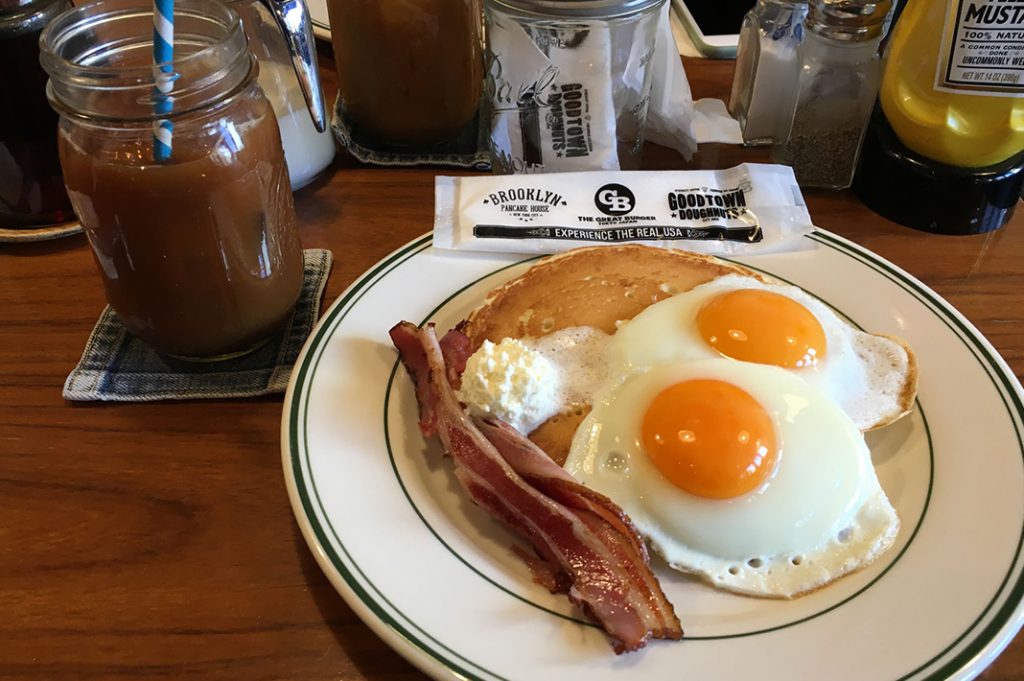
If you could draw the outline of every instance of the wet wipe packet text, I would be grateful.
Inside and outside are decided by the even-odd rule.
[[[782,165],[744,164],[725,170],[671,171],[609,171],[466,177],[437,176],[435,183],[434,246],[438,249],[527,253],[553,253],[590,245],[634,243],[719,255],[764,253],[807,248],[803,236],[814,228],[791,168]]]

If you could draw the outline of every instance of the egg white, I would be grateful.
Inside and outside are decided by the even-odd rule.
[[[788,369],[823,392],[842,407],[862,431],[888,422],[901,413],[900,398],[909,368],[909,357],[901,345],[887,338],[861,332],[843,320],[825,304],[797,287],[775,283],[766,283],[744,275],[725,275],[688,291],[653,304],[619,328],[610,341],[609,362],[619,375],[627,375],[659,363],[721,357],[720,353],[705,342],[697,327],[697,315],[704,303],[714,296],[737,289],[757,289],[770,291],[789,297],[802,305],[816,317],[825,332],[826,348],[824,356],[812,368]]]
[[[845,413],[818,390],[785,369],[724,359],[654,365],[602,390],[593,400],[593,408],[576,433],[565,467],[580,482],[610,497],[626,511],[641,532],[672,567],[701,576],[718,587],[758,596],[792,597],[821,586],[874,560],[892,544],[899,529],[898,517],[881,488],[860,430]],[[655,396],[670,385],[690,379],[718,379],[747,391],[772,417],[781,451],[775,470],[757,490],[733,499],[707,499],[685,492],[667,480],[644,453],[641,428],[644,413]]]

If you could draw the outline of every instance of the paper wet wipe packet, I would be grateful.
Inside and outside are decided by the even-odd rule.
[[[791,168],[782,165],[744,164],[725,170],[663,171],[609,171],[466,177],[437,176],[435,183],[434,246],[438,249],[527,253],[552,253],[590,245],[634,243],[712,254],[755,254],[805,248],[801,237],[814,228]]]

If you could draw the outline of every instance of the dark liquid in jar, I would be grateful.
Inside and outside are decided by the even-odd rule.
[[[62,179],[57,146],[57,131],[58,117],[47,101],[45,91],[47,76],[39,63],[39,38],[43,25],[36,30],[0,36],[0,82],[5,100],[0,106],[0,227],[28,227],[65,222],[74,217]]]
[[[220,125],[219,138],[212,146],[185,134],[174,137],[172,159],[163,165],[152,162],[152,145],[138,140],[135,147],[97,145],[102,148],[82,149],[62,130],[60,150],[68,190],[87,233],[106,289],[107,299],[132,333],[160,352],[182,357],[207,358],[234,355],[256,347],[288,319],[303,284],[303,263],[287,171],[274,117],[265,98],[238,105],[252,109]]]
[[[339,89],[346,117],[360,131],[382,142],[405,146],[443,142],[458,136],[476,116],[482,88],[483,68],[480,38],[481,13],[479,0],[407,0],[397,3],[374,0],[328,0]]]

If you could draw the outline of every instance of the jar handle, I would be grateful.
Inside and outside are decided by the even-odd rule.
[[[284,35],[296,74],[315,127],[320,132],[325,132],[327,125],[326,108],[318,74],[316,52],[309,11],[304,0],[261,0],[273,15]]]

